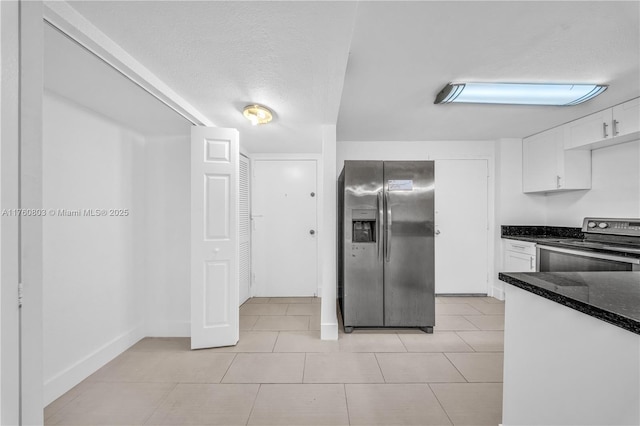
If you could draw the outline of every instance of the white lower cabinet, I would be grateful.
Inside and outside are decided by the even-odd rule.
[[[503,263],[503,272],[536,272],[536,244],[531,242],[527,242],[515,240],[503,239],[504,254]]]

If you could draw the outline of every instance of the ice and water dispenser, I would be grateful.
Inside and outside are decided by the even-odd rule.
[[[376,211],[367,209],[352,209],[352,243],[365,243],[376,242],[377,238],[376,231]]]

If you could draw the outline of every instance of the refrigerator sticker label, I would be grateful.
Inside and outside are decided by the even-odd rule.
[[[388,191],[409,191],[413,190],[413,180],[388,180]]]

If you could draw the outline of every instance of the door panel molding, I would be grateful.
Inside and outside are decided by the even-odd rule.
[[[235,345],[239,338],[239,230],[238,224],[239,164],[238,130],[234,129],[199,127],[193,127],[191,138],[191,349]],[[210,144],[213,139],[216,143]]]

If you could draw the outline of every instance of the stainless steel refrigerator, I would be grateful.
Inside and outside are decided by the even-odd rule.
[[[428,333],[432,332],[435,324],[434,269],[434,161],[346,161],[338,181],[338,276],[338,297],[345,332],[351,332],[354,327],[417,327]]]

